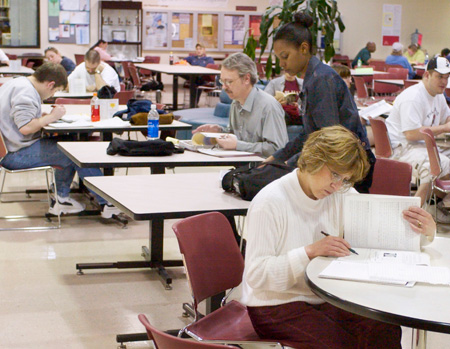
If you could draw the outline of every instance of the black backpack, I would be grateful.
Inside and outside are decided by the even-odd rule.
[[[110,143],[107,149],[107,155],[115,155],[117,154],[125,156],[166,156],[171,155],[174,153],[183,153],[184,149],[179,148],[175,147],[173,143],[165,141],[160,139],[144,141],[126,140],[119,138],[114,138]]]
[[[251,166],[248,165],[237,168],[226,173],[222,180],[222,187],[225,191],[234,193],[238,195],[244,200],[251,201],[258,192],[268,184],[277,179],[293,171],[295,168],[279,162],[272,161],[264,164],[259,164]]]

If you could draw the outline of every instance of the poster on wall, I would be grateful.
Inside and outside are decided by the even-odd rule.
[[[203,8],[207,7],[208,8],[228,8],[228,0],[189,0],[189,8],[195,8],[193,7]],[[187,2],[186,0],[157,0],[156,3],[159,6],[163,6],[171,8],[184,7],[186,6]]]
[[[144,32],[143,39],[143,50],[150,50],[156,48],[163,48],[167,47],[168,43],[168,14],[163,12],[153,12],[146,9],[143,14],[143,28]]]
[[[48,0],[48,38],[49,42],[58,43],[64,43],[89,44],[89,29],[90,21],[89,0]]]
[[[396,42],[400,42],[401,24],[401,19],[402,5],[393,5],[383,4],[382,25],[382,46],[390,46]]]

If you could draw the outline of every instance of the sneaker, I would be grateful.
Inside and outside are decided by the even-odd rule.
[[[78,213],[84,211],[86,206],[69,197],[67,197],[63,198],[58,195],[57,196],[57,201],[53,198],[51,199],[51,203],[49,211],[50,214],[57,215],[71,213]]]
[[[450,224],[450,213],[448,209],[444,207],[443,203],[442,201],[437,204],[436,217],[436,219],[437,223],[446,224]]]
[[[116,216],[120,214],[121,212],[120,210],[111,204],[109,203],[108,203],[104,205],[101,214],[102,218],[109,219],[116,215]]]

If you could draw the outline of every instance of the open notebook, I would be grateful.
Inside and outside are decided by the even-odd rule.
[[[402,219],[402,211],[411,206],[420,206],[420,199],[416,197],[407,197],[365,194],[355,194],[346,196],[344,206],[344,237],[358,254],[335,259],[320,273],[318,277],[346,280],[383,283],[411,286],[416,282],[450,285],[450,268],[430,266],[430,259],[428,255],[420,252],[420,242],[421,236],[413,231],[406,220]]]

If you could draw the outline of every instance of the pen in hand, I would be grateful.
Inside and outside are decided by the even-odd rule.
[[[355,255],[359,255],[354,249],[350,248],[347,249],[352,253],[357,254]],[[323,231],[321,231],[321,235],[322,234],[325,236],[329,236],[329,234],[328,234]]]

